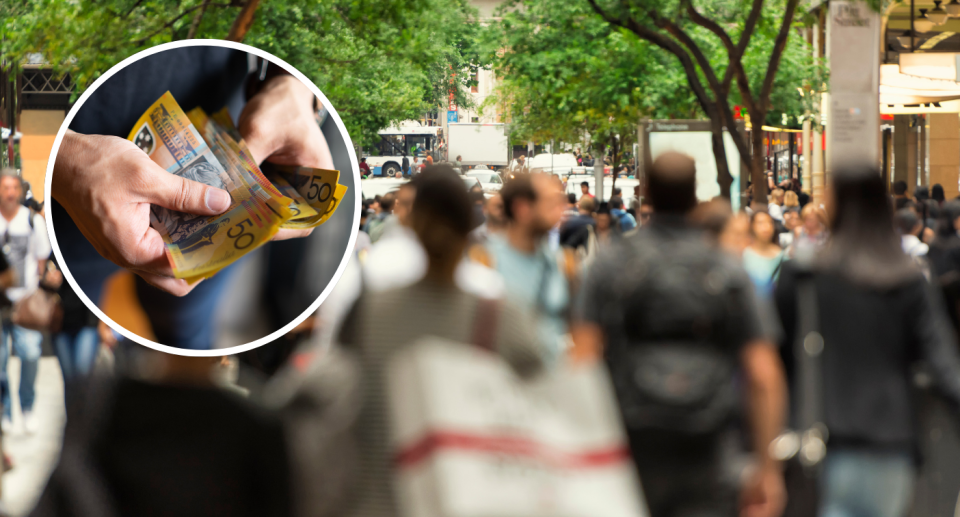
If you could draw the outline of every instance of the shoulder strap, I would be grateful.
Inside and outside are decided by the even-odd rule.
[[[822,354],[824,347],[824,340],[820,332],[819,310],[816,289],[812,271],[803,271],[799,277],[797,285],[798,297],[798,323],[794,346],[794,352],[797,365],[798,388],[797,393],[797,422],[801,435],[800,460],[803,465],[810,468],[818,467],[826,453],[825,443],[827,438],[827,430],[824,422],[822,364]]]
[[[471,341],[475,346],[487,350],[494,351],[495,349],[497,330],[497,321],[499,316],[500,304],[496,299],[479,298],[474,319],[474,324],[473,333]]]

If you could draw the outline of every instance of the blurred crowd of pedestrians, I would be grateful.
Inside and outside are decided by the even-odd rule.
[[[116,378],[94,380],[70,407],[62,457],[34,514],[39,515],[330,515],[389,516],[407,514],[395,480],[400,458],[396,450],[394,362],[428,335],[450,347],[473,347],[495,353],[522,383],[548,374],[562,378],[587,365],[602,365],[644,503],[652,517],[705,515],[780,516],[907,516],[923,457],[916,391],[935,390],[956,415],[960,408],[960,235],[960,201],[945,201],[941,187],[907,194],[905,185],[886,186],[876,170],[851,168],[833,173],[826,200],[812,199],[792,180],[772,189],[767,204],[745,199],[744,210],[734,213],[725,199],[697,202],[695,161],[685,155],[667,152],[645,172],[644,196],[598,200],[584,183],[581,196],[567,195],[556,175],[517,173],[490,197],[472,195],[452,167],[431,164],[394,192],[365,201],[354,257],[320,311],[314,338],[287,356],[283,366],[244,386],[246,397],[223,391],[210,377],[222,365],[216,360],[147,353],[126,363]],[[415,452],[424,455],[450,442],[449,436]],[[71,341],[85,358],[84,338],[78,333]],[[599,506],[593,516],[617,514]],[[424,397],[413,389],[398,396]]]

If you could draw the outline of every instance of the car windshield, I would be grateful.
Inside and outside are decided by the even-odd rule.
[[[466,174],[469,177],[475,178],[481,182],[491,182],[492,175],[488,172],[480,173],[474,172]]]
[[[478,181],[475,177],[469,176],[465,176],[467,177],[463,177],[464,182],[467,188],[470,188],[474,186],[478,183]]]

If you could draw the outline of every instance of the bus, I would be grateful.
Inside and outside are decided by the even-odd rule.
[[[368,155],[366,160],[373,176],[398,177],[402,175],[401,167],[403,156],[407,156],[412,168],[414,155],[420,160],[426,159],[428,155],[433,157],[435,162],[440,160],[439,147],[443,140],[443,131],[441,126],[402,126],[387,128],[379,131],[380,141],[377,145],[377,155]]]

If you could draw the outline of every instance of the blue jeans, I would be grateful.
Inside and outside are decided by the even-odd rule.
[[[95,363],[99,346],[99,336],[96,327],[84,327],[74,332],[59,332],[54,339],[55,350],[59,361],[65,384],[69,384],[88,375],[91,371]]]
[[[908,452],[873,451],[865,449],[840,449],[830,449],[827,455],[823,479],[823,497],[820,513],[820,517],[905,517],[909,509],[914,487],[915,473],[912,455]]]
[[[157,342],[173,347],[188,349],[211,349],[215,340],[214,330],[215,312],[221,296],[237,263],[233,263],[213,277],[205,280],[186,296],[176,297],[146,284],[140,277],[136,275],[136,289],[139,301],[152,326]],[[61,206],[54,201],[51,208],[57,240],[66,265],[84,293],[95,303],[100,305],[103,285],[107,278],[120,268],[100,255],[80,232],[75,223]]]
[[[12,403],[7,368],[10,352],[9,341],[20,359],[21,365],[19,393],[21,410],[25,412],[32,410],[35,399],[35,384],[38,366],[41,353],[42,336],[40,332],[26,329],[4,321],[2,331],[2,341],[0,341],[0,403],[3,407],[3,415],[10,419],[12,415]]]

